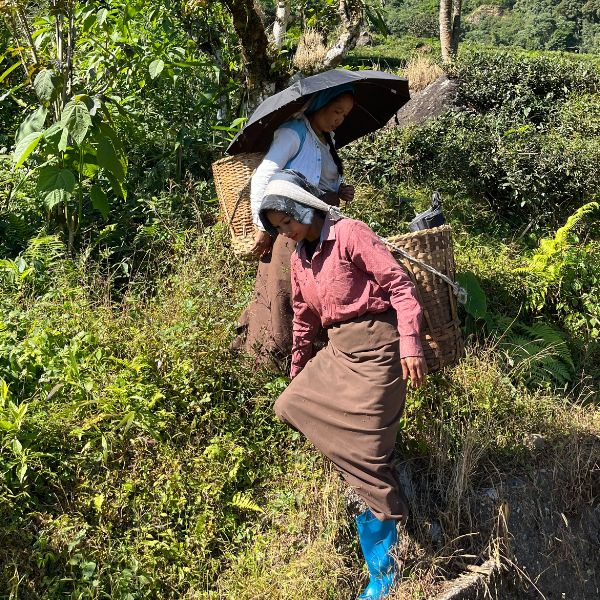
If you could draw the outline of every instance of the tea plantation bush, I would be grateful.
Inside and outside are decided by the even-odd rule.
[[[417,127],[408,127],[401,131],[391,128],[378,135],[376,141],[362,140],[347,152],[349,157],[375,157],[361,159],[358,174],[391,190],[401,180],[485,199],[498,215],[522,228],[528,224],[556,227],[580,206],[600,194],[600,144],[598,140],[598,124],[600,120],[600,66],[592,59],[538,56],[521,53],[495,53],[466,51],[452,68],[452,74],[460,78],[459,107]],[[367,145],[375,150],[366,152]]]

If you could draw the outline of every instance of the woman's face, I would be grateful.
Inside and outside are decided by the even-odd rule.
[[[341,125],[354,106],[354,99],[352,94],[342,94],[320,109],[308,118],[311,124],[318,132],[331,132]]]
[[[266,216],[272,226],[276,229],[278,233],[296,242],[307,238],[310,229],[310,225],[304,225],[283,212],[272,210],[266,211]]]

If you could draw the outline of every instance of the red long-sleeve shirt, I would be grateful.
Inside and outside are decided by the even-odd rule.
[[[417,299],[414,285],[386,247],[366,224],[358,220],[344,219],[334,222],[327,216],[323,226],[320,244],[309,262],[303,242],[299,244],[291,259],[292,298],[294,315],[291,377],[295,377],[313,355],[313,341],[320,325],[324,327],[369,313],[381,313],[392,307],[396,310],[400,340],[400,357],[424,356],[419,336],[422,311]]]

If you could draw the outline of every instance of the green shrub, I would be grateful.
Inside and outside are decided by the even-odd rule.
[[[507,112],[516,123],[525,119],[536,123],[544,122],[555,109],[557,104],[572,96],[600,92],[600,63],[590,58],[583,58],[562,54],[542,54],[502,51],[487,51],[465,48],[451,68],[450,74],[460,80],[458,103],[481,113],[493,110]]]
[[[373,183],[391,191],[403,181],[451,193],[460,193],[477,198],[484,198],[501,217],[512,220],[521,228],[530,222],[534,225],[556,224],[600,191],[600,146],[593,132],[593,118],[581,121],[582,131],[578,130],[575,122],[564,119],[557,128],[551,124],[536,126],[529,122],[518,122],[505,112],[481,114],[470,111],[448,112],[417,127],[385,130],[378,134],[375,144],[363,139],[353,146],[352,155],[356,157],[356,170]],[[367,145],[376,151],[367,153]]]

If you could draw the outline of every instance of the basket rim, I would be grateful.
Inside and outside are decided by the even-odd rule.
[[[450,232],[453,230],[450,224],[446,224],[433,228],[427,229],[423,229],[418,231],[401,234],[395,234],[386,238],[389,240],[391,240],[399,238],[408,239],[426,234],[430,234]]]

